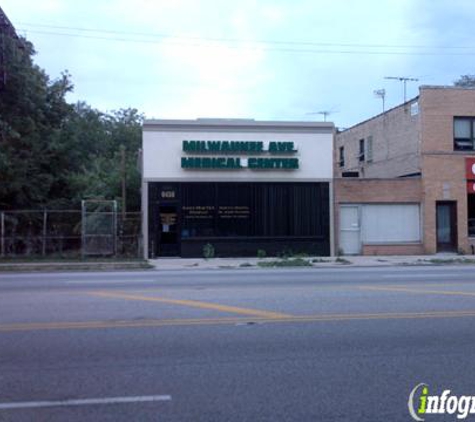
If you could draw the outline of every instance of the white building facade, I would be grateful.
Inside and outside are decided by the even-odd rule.
[[[201,257],[205,245],[211,245],[217,256],[255,256],[260,249],[268,255],[303,252],[315,255],[330,255],[333,249],[332,192],[333,161],[332,150],[334,127],[332,123],[288,122],[266,122],[250,120],[218,119],[200,119],[196,120],[145,120],[143,127],[142,176],[142,199],[144,254],[146,258],[168,256]]]

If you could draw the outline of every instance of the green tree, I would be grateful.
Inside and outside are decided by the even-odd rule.
[[[72,202],[76,207],[81,199],[117,199],[121,205],[122,193],[122,180],[124,176],[122,171],[121,146],[125,148],[125,171],[127,207],[127,211],[138,211],[140,207],[140,175],[138,165],[138,155],[141,142],[141,131],[143,116],[134,109],[125,109],[113,112],[109,114],[104,114],[81,103],[76,106],[74,118],[70,121],[65,129],[65,137],[69,139],[69,145],[74,145],[74,162],[79,165],[71,168],[68,178],[71,191]]]
[[[121,200],[124,174],[122,164],[121,149],[125,150],[125,177],[127,189],[127,211],[140,210],[140,175],[138,169],[138,153],[141,143],[141,132],[143,117],[136,109],[124,109],[109,113],[103,113],[82,102],[73,105],[66,103],[65,95],[73,89],[68,73],[63,73],[59,79],[51,80],[44,71],[33,63],[34,50],[32,44],[23,39],[19,40],[6,37],[6,62],[7,82],[0,93],[0,209],[32,209],[41,207],[60,208],[77,208],[81,200],[89,198]]]
[[[58,142],[62,128],[72,109],[65,99],[66,94],[73,89],[67,73],[62,74],[60,78],[52,80],[37,66],[33,64],[32,57],[35,53],[32,44],[24,39],[18,40],[4,36],[5,66],[7,80],[0,94],[0,207],[5,209],[30,207],[48,204],[49,199],[61,195],[64,185],[63,175],[60,168],[55,164],[62,158],[59,153],[61,148]]]
[[[467,88],[471,88],[475,87],[475,75],[462,75],[459,79],[454,82],[454,86]]]

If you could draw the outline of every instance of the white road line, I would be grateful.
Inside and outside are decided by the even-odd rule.
[[[467,274],[447,273],[438,273],[436,274],[387,274],[382,276],[382,278],[386,279],[390,279],[397,278],[404,279],[425,278],[423,279],[440,278],[456,278],[467,277]]]
[[[121,397],[98,398],[84,399],[76,399],[56,401],[44,401],[22,402],[0,403],[0,410],[1,410],[35,408],[69,406],[99,405],[129,403],[150,402],[159,401],[171,401],[171,395],[157,395],[155,396],[143,396]]]

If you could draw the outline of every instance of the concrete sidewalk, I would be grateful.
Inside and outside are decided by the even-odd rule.
[[[287,261],[280,258],[213,258],[206,260],[202,258],[167,258],[153,259],[148,261],[157,270],[212,269],[227,269],[248,268],[271,267],[273,263],[277,263],[277,267],[292,267],[296,266],[329,268],[340,267],[364,267],[397,266],[430,265],[457,265],[470,264],[475,265],[475,255],[441,254],[435,255],[405,256],[354,256],[332,257],[317,257],[289,258]],[[292,265],[292,263],[298,264],[302,264],[302,260],[307,261],[309,265]],[[300,262],[294,262],[295,258]]]
[[[54,271],[107,271],[150,270],[154,271],[169,270],[207,270],[282,267],[292,268],[301,267],[306,268],[313,267],[317,268],[407,266],[436,265],[475,265],[475,255],[437,254],[435,255],[409,256],[354,256],[332,257],[298,257],[285,259],[273,257],[260,259],[255,257],[243,258],[213,258],[207,260],[203,258],[163,258],[144,261],[89,261],[85,262],[71,261],[43,261],[29,262],[12,260],[0,262],[0,272],[31,272],[40,271],[45,272]]]

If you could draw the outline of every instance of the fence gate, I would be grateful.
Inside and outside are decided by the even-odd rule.
[[[115,255],[117,252],[117,201],[113,200],[82,200],[82,257],[94,255]]]

